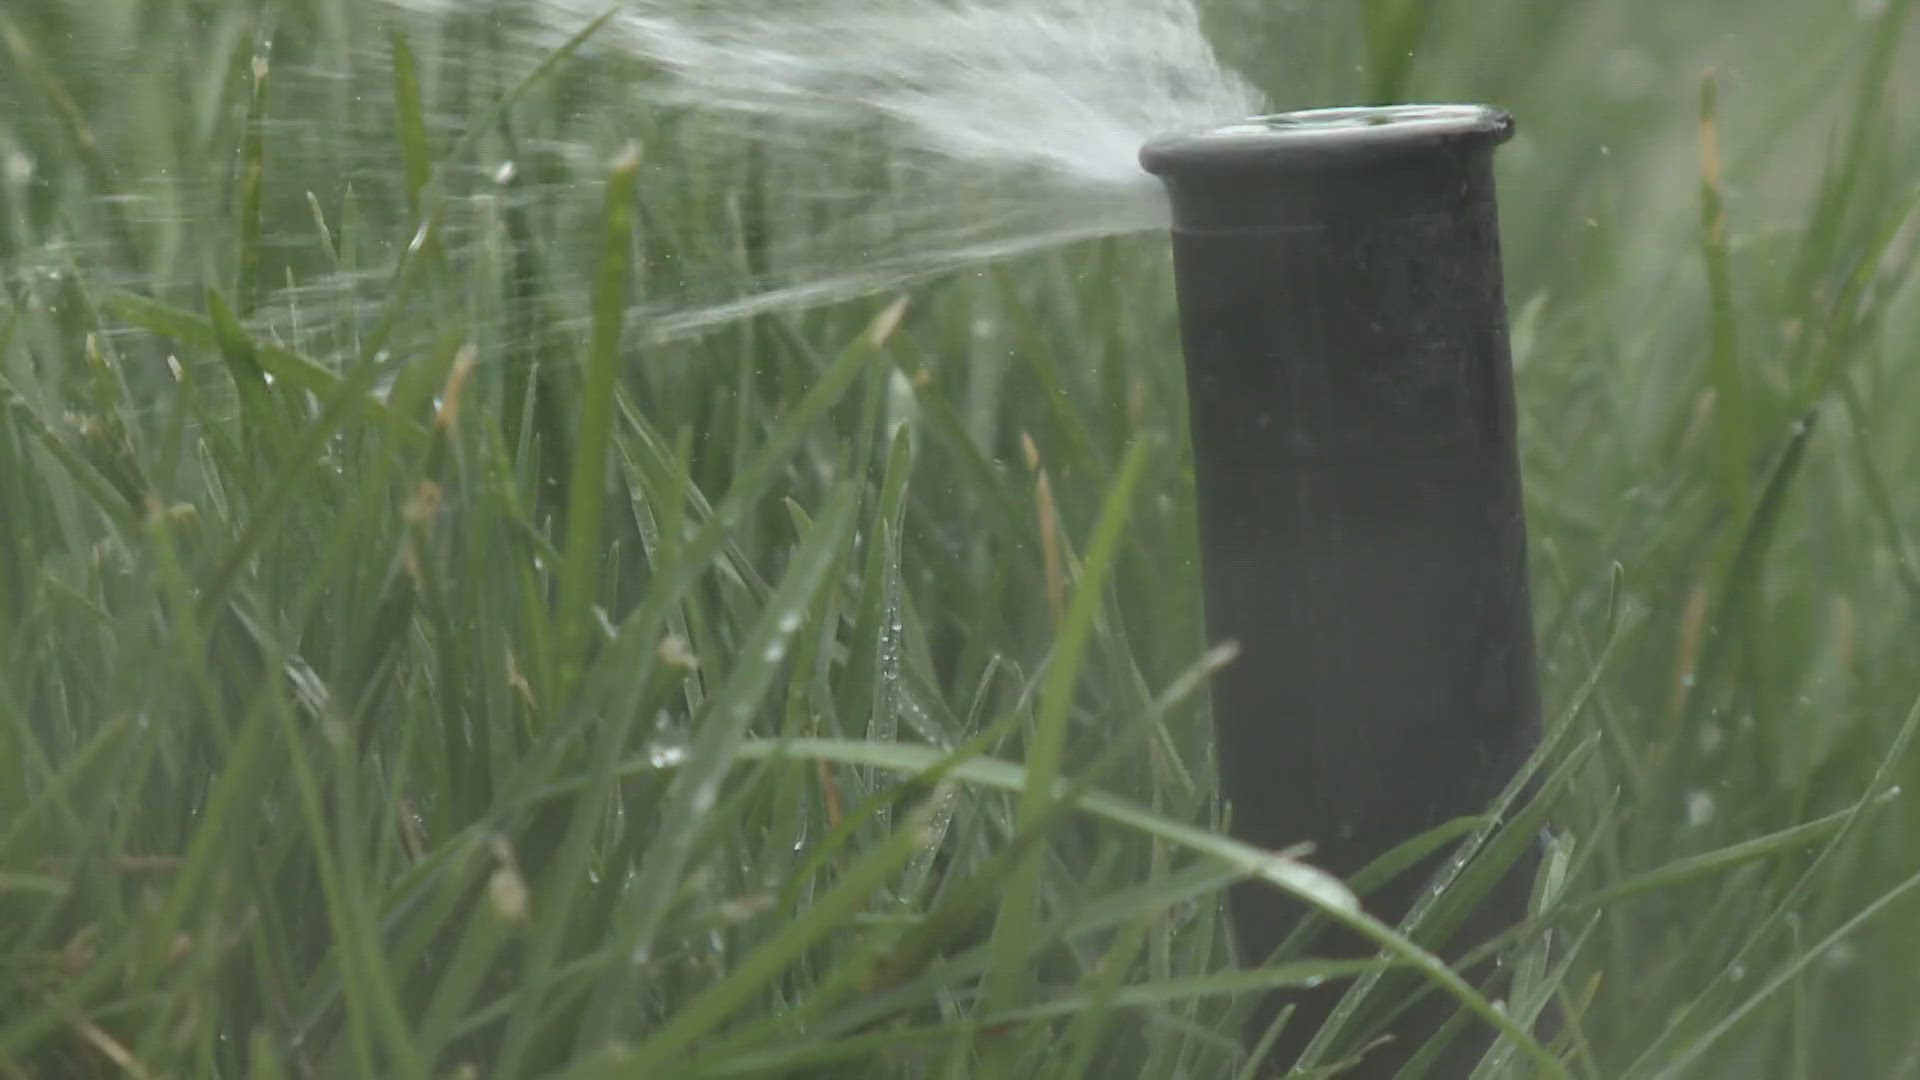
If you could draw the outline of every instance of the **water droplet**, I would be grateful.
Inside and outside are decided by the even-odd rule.
[[[676,767],[684,763],[688,757],[688,750],[684,745],[673,743],[654,743],[647,748],[646,755],[650,765],[658,769]]]
[[[1712,822],[1716,812],[1716,806],[1712,795],[1705,790],[1695,789],[1686,794],[1686,816],[1687,824],[1692,827],[1700,827]]]
[[[782,615],[777,624],[777,631],[784,635],[791,635],[799,629],[804,619],[798,610],[792,610]]]
[[[694,670],[699,666],[698,661],[692,652],[689,644],[681,637],[671,634],[662,640],[658,648],[657,654],[664,663],[690,671]]]
[[[5,174],[10,183],[23,186],[32,179],[35,171],[34,159],[23,152],[15,150],[8,154],[5,163]]]
[[[516,868],[510,863],[503,863],[493,872],[488,883],[488,897],[496,916],[507,922],[520,923],[527,921],[530,907],[530,890]]]
[[[1851,966],[1857,957],[1856,949],[1850,941],[1842,940],[1837,942],[1827,950],[1823,958],[1823,963],[1831,969],[1844,969]]]

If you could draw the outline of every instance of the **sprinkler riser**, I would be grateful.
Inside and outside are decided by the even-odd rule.
[[[1175,213],[1173,241],[1187,374],[1208,628],[1212,639],[1237,641],[1241,653],[1212,686],[1221,782],[1236,837],[1273,850],[1310,840],[1313,863],[1345,878],[1420,831],[1484,810],[1537,743],[1539,715],[1505,307],[1502,290],[1491,149],[1512,129],[1502,114],[1489,114],[1485,125],[1439,134],[1368,132],[1371,144],[1262,145],[1150,143],[1142,159],[1166,180]],[[1259,963],[1293,930],[1303,909],[1268,887],[1248,885],[1233,892],[1232,917],[1244,961]],[[1470,919],[1459,940],[1474,944],[1524,917],[1531,865],[1518,866]],[[1298,1009],[1273,1060],[1290,1063],[1345,988],[1275,996]],[[1390,1075],[1452,1006],[1441,1003],[1392,1027],[1402,1037],[1351,1076]],[[1391,923],[1404,914],[1429,876],[1423,867],[1366,899],[1367,910]],[[1371,952],[1352,936],[1322,935],[1308,951],[1316,955]]]

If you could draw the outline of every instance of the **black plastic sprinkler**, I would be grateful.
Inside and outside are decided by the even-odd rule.
[[[1280,115],[1149,141],[1140,160],[1168,186],[1191,415],[1209,633],[1242,649],[1213,685],[1220,775],[1236,836],[1269,849],[1312,841],[1314,864],[1345,878],[1406,839],[1456,817],[1481,812],[1536,745],[1539,713],[1491,151],[1514,131],[1510,116],[1491,107],[1445,105],[1321,110]],[[1298,924],[1302,910],[1268,888],[1246,885],[1232,895],[1233,924],[1244,961],[1262,962]],[[1347,1077],[1391,1077],[1453,1010],[1454,1002],[1429,993]],[[1344,985],[1275,997],[1256,1022],[1296,1007],[1270,1060],[1280,1068],[1294,1061],[1344,991]],[[1533,867],[1520,865],[1481,904],[1446,951],[1480,942],[1524,916]],[[1430,875],[1417,869],[1365,898],[1367,910],[1391,923],[1404,915]],[[1486,1042],[1464,1036],[1428,1076],[1464,1078]],[[1366,955],[1372,948],[1345,932],[1314,938],[1313,955]]]

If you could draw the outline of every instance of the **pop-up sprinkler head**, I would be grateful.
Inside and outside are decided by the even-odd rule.
[[[1322,110],[1276,116],[1149,141],[1140,160],[1168,186],[1187,373],[1209,634],[1242,650],[1212,686],[1220,773],[1236,836],[1269,849],[1312,841],[1312,862],[1344,878],[1421,831],[1484,809],[1535,745],[1539,713],[1491,153],[1514,129],[1509,115],[1487,107],[1446,105]],[[1249,884],[1232,895],[1233,922],[1244,961],[1262,962],[1298,924],[1301,909],[1272,890]],[[1391,1076],[1453,1010],[1453,1001],[1434,994],[1388,1027],[1397,1037],[1347,1077]],[[1484,902],[1445,951],[1472,945],[1524,917],[1532,867],[1519,865]],[[1276,998],[1255,1021],[1295,1004],[1272,1063],[1291,1064],[1345,990],[1337,985]],[[1368,910],[1391,924],[1404,915],[1430,875],[1416,869],[1363,899]],[[1468,1037],[1429,1076],[1463,1078],[1485,1043]],[[1314,939],[1314,955],[1367,955],[1367,945],[1344,932]]]

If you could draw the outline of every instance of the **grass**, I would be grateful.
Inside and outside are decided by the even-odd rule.
[[[1363,1047],[1391,1004],[1424,986],[1459,999],[1463,1024],[1505,1026],[1486,1076],[1884,1077],[1920,1073],[1916,805],[1917,496],[1915,210],[1920,201],[1913,2],[1836,13],[1781,1],[1733,7],[1391,0],[1297,12],[1220,0],[1207,7],[1223,49],[1286,106],[1400,98],[1500,101],[1522,120],[1500,174],[1549,735],[1527,787],[1345,884],[1224,839],[1212,797],[1204,678],[1233,657],[1201,634],[1180,370],[1164,238],[1097,239],[807,313],[774,313],[663,341],[634,312],[751,281],[825,213],[798,193],[896,183],[880,138],[822,152],[760,143],[693,111],[633,107],[644,66],[581,37],[542,54],[497,18],[396,19],[367,3],[96,2],[0,8],[0,986],[0,1076],[1251,1077],[1238,1024],[1262,990],[1346,978],[1357,989],[1316,1050],[1323,1075]],[[1531,922],[1505,942],[1516,984],[1498,1009],[1424,949],[1542,826],[1554,837]],[[1381,944],[1378,961],[1228,964],[1221,890],[1251,876],[1292,892]],[[1446,889],[1397,929],[1367,918],[1354,896],[1440,844],[1462,845]],[[1544,1047],[1521,1031],[1533,1015],[1556,1019]]]

